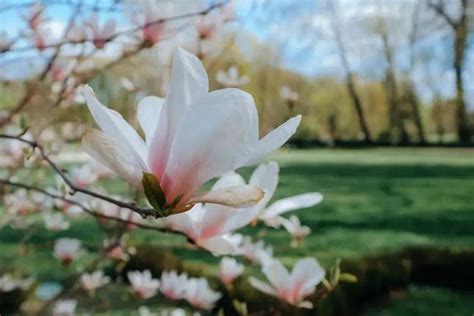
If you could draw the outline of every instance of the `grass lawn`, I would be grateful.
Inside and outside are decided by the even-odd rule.
[[[311,227],[313,233],[306,241],[303,248],[291,248],[289,235],[284,230],[266,230],[260,226],[243,229],[243,233],[262,237],[274,246],[276,256],[290,264],[303,256],[315,256],[325,265],[332,264],[336,258],[352,258],[396,250],[406,245],[431,245],[454,248],[474,248],[474,149],[443,149],[383,148],[377,149],[339,149],[283,150],[271,157],[280,163],[280,182],[275,199],[312,191],[322,192],[326,199],[314,208],[296,211],[303,224]],[[51,254],[53,240],[60,236],[76,237],[85,240],[86,246],[97,247],[97,242],[104,237],[92,218],[76,222],[69,231],[58,233],[48,233],[41,227],[27,231],[14,231],[6,227],[0,229],[0,268],[16,267],[38,275],[42,280],[61,279],[65,274]],[[173,253],[187,262],[198,262],[206,264],[211,272],[215,271],[215,264],[220,259],[189,247],[183,238],[150,232],[134,231],[131,235],[132,242],[155,244],[163,248],[173,248]],[[422,303],[429,301],[422,299],[433,295],[444,296],[435,290],[420,290],[410,293],[406,303],[402,302],[380,315],[423,315],[409,312],[410,301],[418,300]],[[33,247],[18,247],[17,243],[28,233],[32,234],[31,241]],[[109,190],[124,189],[120,183],[106,186]],[[254,168],[246,168],[240,171],[247,179]]]

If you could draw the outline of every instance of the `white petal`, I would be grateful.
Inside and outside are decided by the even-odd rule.
[[[272,262],[263,267],[263,272],[272,285],[274,287],[278,289],[283,288],[287,288],[291,286],[290,281],[290,276],[288,271],[279,260],[274,259]]]
[[[266,207],[268,203],[272,198],[274,194],[278,184],[279,172],[279,167],[277,163],[273,161],[271,161],[266,164],[260,164],[252,174],[250,179],[249,184],[256,186],[262,189],[265,193],[264,197],[258,204],[253,207],[258,208],[262,213]]]
[[[312,258],[303,258],[296,263],[294,267],[290,277],[292,286],[299,285],[301,286],[300,291],[300,295],[303,297],[307,296],[313,293],[316,286],[318,284],[322,281],[325,275],[325,272],[316,259]]]
[[[259,188],[254,186],[246,185],[241,186],[235,186],[217,190],[210,191],[200,195],[194,197],[189,200],[189,204],[198,203],[211,203],[224,205],[234,207],[244,207],[252,205],[256,203],[262,199],[264,195],[263,191]]]
[[[152,171],[156,174],[160,174],[163,170],[169,158],[168,154],[177,129],[184,117],[184,115],[193,102],[205,96],[208,92],[209,87],[207,74],[201,62],[197,57],[178,47],[174,56],[171,75],[168,87],[169,87],[158,127],[155,131],[155,136],[152,142],[150,154],[148,158]],[[191,121],[185,121],[185,124],[191,124]]]
[[[214,254],[225,255],[229,255],[233,253],[234,249],[233,245],[231,243],[221,236],[216,237],[197,241],[198,246],[199,246],[213,253]]]
[[[277,128],[272,131],[260,140],[259,140],[257,144],[250,144],[248,150],[239,158],[238,163],[238,167],[249,165],[254,163],[262,159],[272,152],[281,147],[295,132],[300,123],[301,119],[301,115],[297,115],[284,123]]]
[[[234,162],[246,140],[247,131],[251,122],[252,109],[254,106],[252,96],[238,89],[225,89],[212,92],[205,97],[197,101],[198,104],[194,105],[184,114],[183,121],[176,133],[166,167],[162,187],[166,187],[170,183],[172,195],[176,195],[197,190],[202,184],[233,169]]]
[[[145,134],[145,139],[148,146],[150,146],[154,133],[158,125],[160,118],[164,101],[164,99],[159,97],[153,96],[147,96],[140,101],[138,105],[137,112],[137,116],[141,127]]]
[[[315,205],[321,202],[323,198],[322,194],[318,193],[308,193],[282,199],[275,202],[267,208],[260,218],[263,219],[267,219],[275,217],[284,213],[298,209],[310,207]]]
[[[277,296],[277,294],[274,288],[273,288],[267,283],[259,280],[253,277],[250,277],[249,280],[250,284],[255,288],[260,291],[266,294],[274,296]]]
[[[89,155],[100,163],[112,170],[133,185],[138,188],[142,187],[141,183],[143,172],[144,171],[136,155],[130,155],[130,149],[121,144],[116,142],[116,140],[107,136],[101,131],[94,130],[86,133],[82,139],[82,145],[84,149]]]
[[[309,301],[303,301],[301,302],[296,306],[302,308],[311,309],[313,308],[313,304]]]
[[[123,118],[119,113],[104,106],[99,101],[95,96],[93,90],[88,86],[84,86],[84,95],[89,109],[93,117],[97,124],[109,139],[113,139],[124,146],[129,148],[129,155],[136,155],[144,169],[146,169],[147,148],[142,138],[138,134]]]
[[[218,190],[230,187],[237,186],[241,186],[246,184],[245,181],[242,176],[233,171],[225,174],[217,180],[215,184],[213,185],[212,190]]]

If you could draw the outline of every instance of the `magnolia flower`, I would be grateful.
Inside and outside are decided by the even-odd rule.
[[[99,25],[98,17],[97,13],[93,13],[90,17],[85,23],[85,25],[89,31],[90,36],[89,39],[91,39],[95,47],[99,49],[103,48],[115,33],[116,25],[115,21],[111,19],[106,22],[101,28]]]
[[[21,278],[17,278],[12,275],[7,273],[7,274],[2,275],[0,278],[0,292],[10,292],[17,289],[24,290],[26,290],[31,287],[31,286],[35,280],[33,277],[23,279]]]
[[[135,24],[141,26],[142,37],[147,45],[151,46],[160,40],[165,30],[166,24],[159,21],[171,16],[173,7],[172,3],[160,2],[152,0],[143,0],[135,4],[131,10],[128,10],[131,21]],[[138,10],[132,10],[137,7]]]
[[[80,240],[68,238],[61,238],[56,241],[54,247],[54,253],[55,257],[59,259],[64,265],[68,265],[82,253],[81,242]]]
[[[218,22],[214,16],[208,15],[203,15],[205,16],[200,16],[196,19],[195,26],[200,39],[203,40],[203,39],[207,39],[213,36],[217,28],[217,26]]]
[[[282,218],[281,217],[281,222],[285,229],[290,233],[292,237],[292,241],[291,245],[292,247],[296,247],[302,244],[305,237],[309,235],[311,233],[311,229],[307,226],[302,226],[300,221],[299,218],[294,215],[292,215],[289,219],[289,220]]]
[[[152,297],[156,295],[158,290],[160,286],[160,283],[158,279],[153,279],[150,270],[146,270],[142,272],[138,271],[127,272],[127,276],[133,289],[133,293],[139,298],[144,300]]]
[[[69,75],[73,68],[75,63],[74,61],[62,59],[57,59],[53,64],[50,71],[52,80],[55,81],[61,81]]]
[[[225,235],[245,226],[250,223],[257,214],[255,209],[235,209],[221,205],[206,203],[208,204],[197,204],[190,210],[186,212],[169,216],[164,219],[167,226],[173,230],[178,231],[183,233],[197,245],[216,254],[229,254],[234,253],[235,249],[225,236]],[[246,183],[241,176],[235,173],[228,173],[217,181],[210,192],[220,192],[224,189],[243,185]]]
[[[267,207],[275,192],[278,184],[279,170],[278,163],[271,161],[266,164],[259,165],[252,174],[249,183],[250,185],[262,188],[265,193],[265,197],[251,208],[257,209],[258,219],[262,220],[268,225],[274,227],[279,225],[278,216],[284,213],[298,209],[310,207],[315,205],[321,202],[323,198],[322,194],[316,192],[297,195],[292,197],[282,199],[276,201]]]
[[[73,299],[63,299],[65,300],[60,300],[54,305],[53,312],[53,316],[74,316],[77,305],[77,300]]]
[[[27,190],[23,189],[19,189],[14,192],[10,194],[4,196],[4,203],[6,210],[9,215],[13,217],[18,216],[25,216],[36,209],[35,205],[30,201]]]
[[[223,259],[222,257],[219,267],[219,277],[223,284],[228,285],[230,285],[233,281],[235,279],[240,276],[243,272],[244,271],[244,267],[243,265],[238,263],[234,258],[224,257]]]
[[[9,40],[8,35],[6,31],[1,31],[0,34],[0,52],[4,52],[9,50],[11,45],[10,38]]]
[[[91,156],[111,169],[138,188],[143,188],[142,181],[145,173],[153,175],[160,188],[151,190],[163,192],[165,205],[159,205],[163,209],[174,209],[175,212],[188,210],[197,202],[209,202],[231,206],[239,206],[253,204],[261,198],[261,192],[258,188],[246,186],[235,187],[210,194],[197,194],[198,189],[207,181],[237,168],[251,164],[261,159],[284,144],[295,131],[301,120],[301,116],[296,116],[260,140],[258,136],[258,116],[252,97],[239,89],[224,89],[209,93],[207,75],[200,60],[179,47],[175,54],[167,97],[163,99],[156,97],[146,97],[138,104],[138,119],[145,135],[145,142],[139,135],[117,112],[107,108],[97,100],[91,88],[85,88],[85,95],[88,106],[96,122],[103,131],[90,132],[83,137],[83,147]]]
[[[86,291],[91,292],[95,291],[96,289],[105,285],[109,283],[110,282],[110,278],[104,275],[103,271],[99,270],[96,271],[92,273],[85,273],[81,275],[80,279],[81,285]]]
[[[67,34],[67,39],[72,42],[77,43],[83,42],[83,41],[87,39],[87,29],[83,26],[81,26],[73,22]]]
[[[188,280],[188,276],[184,273],[180,275],[175,271],[168,272],[164,271],[161,276],[160,286],[160,290],[164,296],[169,299],[176,300],[184,298]]]
[[[286,86],[282,86],[280,90],[280,96],[285,100],[291,102],[295,102],[297,101],[299,97],[297,92],[294,91],[289,87],[285,85]]]
[[[253,277],[249,279],[252,286],[265,293],[276,297],[292,305],[305,308],[313,308],[312,303],[303,299],[314,292],[317,285],[324,279],[325,271],[314,258],[303,258],[296,263],[290,274],[280,261],[275,260],[270,264],[263,267],[262,271],[267,278],[270,284],[261,281]]]
[[[133,254],[135,250],[133,247],[126,248],[126,246],[123,240],[106,239],[103,243],[104,248],[106,249],[106,253],[107,257],[113,260],[122,261],[128,261],[130,257],[129,253]]]
[[[73,167],[70,172],[72,178],[71,179],[74,184],[75,185],[80,188],[84,189],[86,188],[94,182],[97,181],[98,177],[95,172],[95,171],[90,165],[86,164],[83,165],[79,167]]]
[[[70,227],[70,223],[65,220],[63,215],[60,213],[45,213],[43,216],[45,226],[47,230],[56,231],[66,230]]]
[[[26,20],[30,29],[35,30],[44,22],[45,22],[44,13],[45,9],[44,5],[40,2],[37,2],[30,6],[29,11],[27,15],[22,17]]]
[[[42,51],[46,49],[51,42],[52,38],[51,37],[50,29],[46,27],[42,26],[40,26],[31,33],[30,38],[34,46],[40,51]]]
[[[207,279],[203,278],[193,278],[188,280],[186,289],[185,298],[193,307],[201,309],[208,310],[212,309],[216,301],[220,299],[222,295],[219,293],[212,290],[209,286]]]
[[[271,262],[273,259],[273,248],[270,246],[265,247],[265,243],[261,240],[254,243],[251,241],[250,237],[246,236],[243,241],[242,246],[238,249],[238,253],[243,255],[246,259],[254,263],[264,266]]]
[[[221,84],[226,87],[236,87],[247,84],[249,81],[249,77],[245,75],[243,76],[239,76],[239,74],[238,70],[236,66],[232,66],[228,68],[227,72],[225,72],[221,70],[217,72],[216,76],[216,80]]]
[[[141,316],[156,316],[159,314],[151,312],[151,310],[146,306],[140,306],[138,309],[138,315]]]

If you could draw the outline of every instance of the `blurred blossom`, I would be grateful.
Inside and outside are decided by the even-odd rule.
[[[65,300],[60,300],[55,303],[53,310],[53,316],[71,316],[75,315],[75,311],[77,306],[77,300],[73,299],[63,299]]]
[[[270,246],[265,247],[265,243],[261,240],[253,243],[250,237],[246,236],[245,237],[241,246],[237,252],[245,257],[245,258],[253,263],[258,264],[264,266],[271,262],[273,259],[273,248]]]
[[[125,242],[122,240],[107,239],[103,241],[103,246],[106,250],[106,253],[107,257],[113,260],[122,261],[128,261],[130,257],[129,253],[132,254],[135,252],[135,248],[132,247],[126,248]]]
[[[138,134],[117,112],[107,108],[99,102],[90,88],[86,88],[85,95],[89,110],[102,131],[91,131],[83,137],[83,147],[90,155],[110,168],[138,188],[142,188],[143,172],[152,173],[157,179],[166,199],[166,206],[173,205],[174,211],[186,211],[194,204],[200,202],[209,202],[231,206],[247,205],[255,201],[259,189],[246,186],[226,190],[225,194],[196,195],[197,190],[207,181],[226,172],[258,161],[284,144],[295,131],[301,120],[300,115],[292,118],[259,141],[258,116],[252,97],[239,89],[225,89],[209,93],[207,74],[198,58],[178,47],[175,55],[167,98],[147,97],[138,104],[138,119],[146,137],[146,142]],[[195,122],[205,120],[207,124],[196,127]]]
[[[81,247],[81,241],[77,239],[65,238],[61,238],[56,240],[54,246],[54,256],[61,261],[64,265],[68,265],[74,260],[81,255],[83,251]]]
[[[114,20],[110,19],[100,28],[99,22],[99,18],[97,13],[93,13],[90,17],[85,23],[86,28],[89,32],[89,38],[97,49],[100,49],[104,47],[110,39],[115,33],[116,29],[116,24]]]
[[[249,224],[256,216],[258,210],[252,209],[243,209],[241,210],[215,204],[207,203],[205,204],[197,204],[190,210],[186,212],[166,217],[164,220],[167,226],[173,230],[178,231],[183,233],[197,245],[216,254],[230,254],[236,251],[233,246],[223,235],[228,234]],[[235,173],[230,173],[220,178],[215,184],[210,192],[221,192],[227,188],[237,187],[245,185],[245,182],[241,176]]]
[[[99,270],[98,270],[91,273],[85,273],[81,275],[80,279],[81,285],[86,291],[91,292],[95,291],[96,289],[105,285],[109,283],[110,282],[110,278],[108,276],[104,276],[104,275],[103,271]]]
[[[244,75],[240,76],[238,70],[236,66],[230,66],[226,72],[222,71],[224,70],[219,70],[216,75],[216,80],[221,84],[226,87],[236,87],[247,84],[250,80],[248,76]]]
[[[305,237],[306,237],[311,233],[311,229],[307,226],[302,226],[300,221],[298,217],[294,215],[292,215],[289,219],[289,220],[282,218],[281,217],[281,222],[285,229],[290,233],[292,237],[292,241],[291,245],[292,247],[296,247],[302,245],[303,242]]]
[[[249,280],[252,286],[265,293],[276,297],[292,305],[305,308],[312,308],[313,304],[309,301],[303,300],[308,296],[314,293],[316,286],[324,279],[325,271],[314,258],[303,258],[295,264],[291,273],[285,268],[281,262],[275,259],[270,264],[263,266],[262,271],[270,283],[265,283],[251,276]]]
[[[25,153],[30,150],[30,146],[20,141],[16,140],[4,139],[0,139],[0,166],[5,167],[16,167],[22,164],[25,158]],[[5,133],[13,135],[22,133],[18,127],[10,126],[5,129]],[[22,138],[29,141],[33,140],[31,133],[27,132],[21,136]]]
[[[64,217],[61,213],[45,213],[43,216],[44,221],[46,229],[53,231],[57,231],[66,230],[70,227],[70,223],[65,220]]]
[[[14,192],[10,194],[4,195],[4,201],[7,212],[11,217],[21,216],[25,216],[32,212],[36,210],[36,206],[32,203],[28,194],[27,190],[23,189],[19,189]]]
[[[147,306],[140,306],[138,309],[138,315],[141,316],[158,316],[158,314],[157,313],[153,313]]]
[[[29,289],[34,282],[35,282],[35,278],[32,277],[28,278],[18,278],[11,274],[7,273],[3,274],[0,278],[0,292],[10,292],[16,290],[16,289],[25,290]]]
[[[33,45],[40,51],[41,51],[45,50],[48,46],[52,44],[52,35],[50,29],[50,28],[45,25],[42,25],[33,31],[30,35],[30,39]]]
[[[79,167],[75,167],[71,168],[70,175],[71,173],[71,179],[75,186],[76,186],[82,189],[86,189],[88,187],[93,183],[98,180],[98,176],[96,174],[94,169],[88,164],[84,164]]]
[[[286,86],[282,86],[280,90],[280,96],[285,100],[291,102],[295,102],[297,101],[299,97],[298,93],[294,91],[289,87],[285,85]]]
[[[163,270],[161,277],[161,282],[160,291],[165,297],[169,299],[176,300],[184,298],[185,293],[187,285],[188,277],[186,273],[178,275],[177,271],[172,271],[168,272]]]
[[[75,65],[75,61],[71,60],[61,59],[57,59],[53,64],[50,71],[51,77],[53,81],[61,81],[67,77],[73,69],[74,65]]]
[[[193,278],[188,280],[186,289],[185,298],[193,307],[200,309],[209,310],[213,308],[215,303],[220,299],[222,295],[218,292],[213,291],[209,286],[207,279],[203,278]]]
[[[87,30],[84,25],[80,25],[74,22],[73,23],[69,31],[66,38],[70,41],[73,42],[79,42],[79,43],[87,39]]]
[[[316,192],[297,195],[292,197],[277,200],[267,207],[275,192],[278,185],[279,171],[279,167],[277,163],[273,161],[267,162],[269,163],[259,165],[252,174],[248,184],[259,187],[266,193],[263,199],[252,207],[257,210],[258,218],[263,221],[268,225],[274,227],[279,225],[279,221],[275,219],[280,215],[287,212],[302,208],[306,208],[316,205],[321,202],[323,198],[322,194]]]
[[[244,270],[244,266],[236,261],[236,259],[227,257],[223,257],[221,260],[219,267],[219,277],[222,283],[226,285],[230,285],[233,281],[235,279],[240,276],[243,272]]]
[[[218,21],[216,16],[214,15],[206,14],[208,15],[199,16],[196,18],[195,25],[197,31],[200,39],[206,39],[211,38],[214,34],[217,28],[219,21]]]
[[[146,270],[142,272],[138,271],[132,271],[127,273],[127,276],[131,286],[132,286],[133,292],[137,298],[144,300],[152,297],[156,295],[160,286],[160,283],[158,279],[154,279],[151,274],[150,270]]]
[[[27,14],[23,16],[29,27],[33,30],[37,30],[40,25],[46,21],[44,14],[45,8],[43,4],[39,1],[31,5]]]

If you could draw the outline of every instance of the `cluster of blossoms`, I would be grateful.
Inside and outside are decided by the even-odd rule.
[[[0,278],[0,292],[10,292],[18,289],[21,290],[26,290],[30,288],[35,281],[35,278],[31,277],[27,278],[20,278],[15,276],[11,274],[5,273],[7,274],[3,274]]]
[[[159,291],[167,298],[171,300],[179,300],[184,299],[194,307],[199,309],[208,310],[212,309],[217,301],[221,298],[221,294],[212,290],[205,278],[190,278],[184,273],[180,275],[174,271],[168,272],[163,272],[160,279],[154,279],[150,271],[146,270],[142,272],[138,271],[128,272],[127,276],[131,285],[133,294],[138,298],[143,300],[148,299],[156,295]]]

